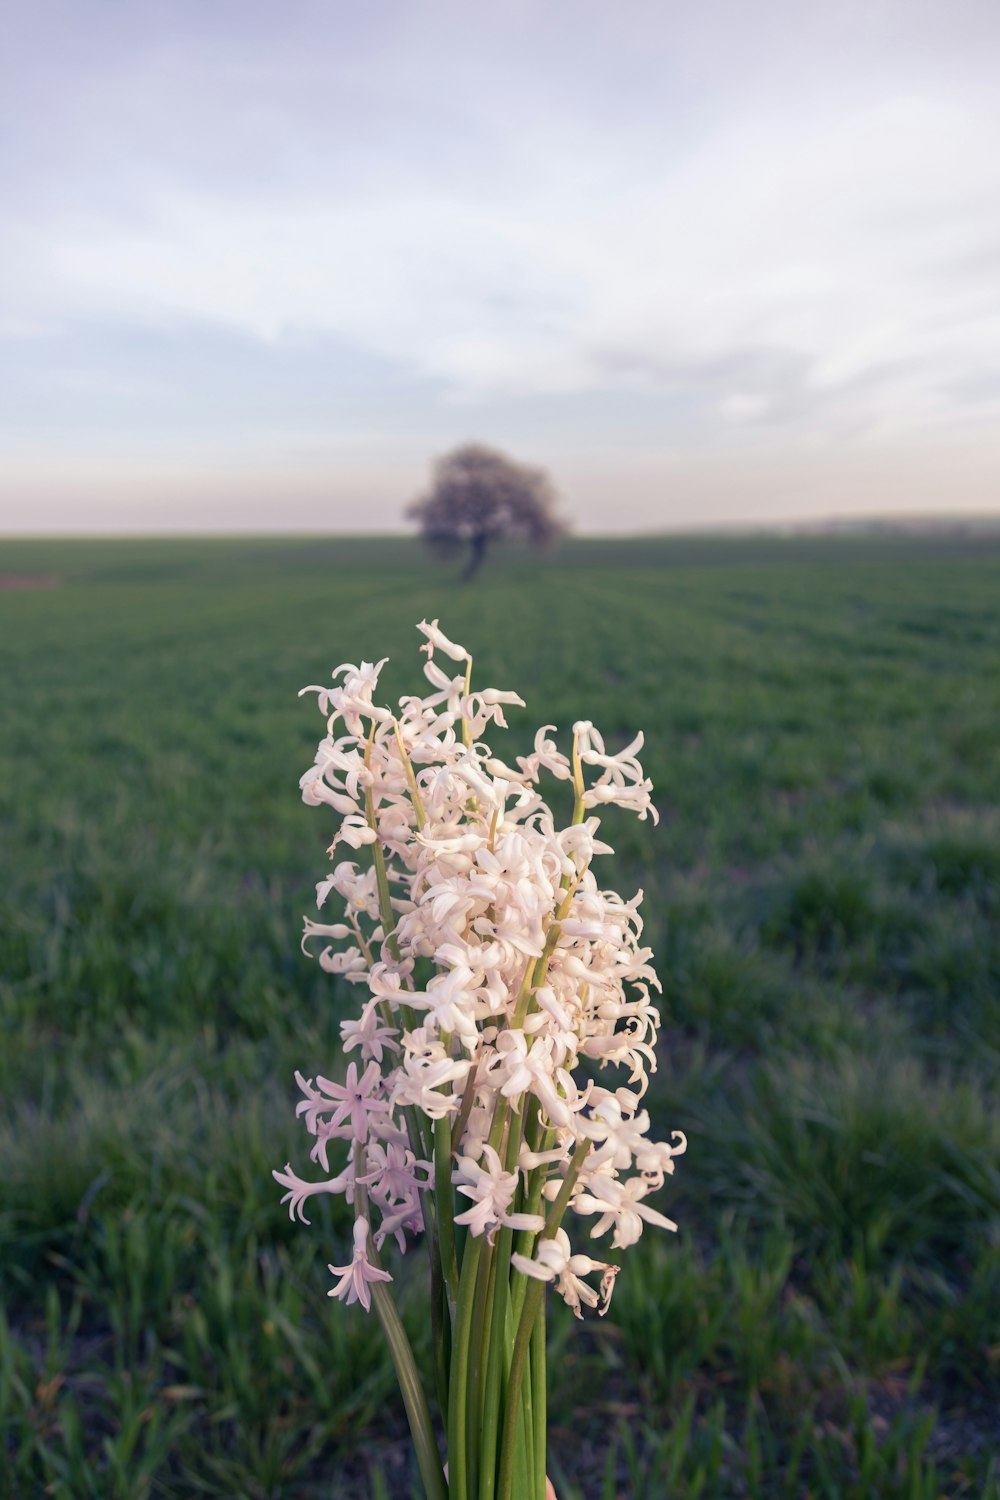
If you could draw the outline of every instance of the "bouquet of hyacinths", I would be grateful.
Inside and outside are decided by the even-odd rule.
[[[315,687],[328,731],[300,785],[307,804],[329,806],[340,819],[329,855],[351,850],[316,887],[320,909],[337,896],[343,918],[327,923],[306,919],[303,945],[318,941],[320,966],[360,987],[360,1014],[341,1023],[344,1051],[356,1053],[342,1082],[295,1075],[303,1096],[297,1108],[315,1142],[310,1156],[328,1176],[315,1181],[275,1171],[293,1218],[316,1193],[342,1194],[354,1211],[353,1252],[329,1294],[377,1311],[392,1354],[429,1500],[543,1500],[547,1493],[545,1291],[550,1283],[573,1309],[607,1310],[619,1266],[576,1249],[566,1225],[622,1251],[638,1239],[646,1222],[672,1231],[676,1226],[648,1203],[687,1145],[681,1133],[656,1143],[642,1100],[654,1062],[658,1016],[648,989],[659,985],[641,940],[640,893],[629,902],[601,887],[591,865],[611,849],[598,839],[597,809],[610,804],[656,818],[638,756],[643,736],[613,755],[589,721],[575,723],[569,757],[540,729],[531,754],[506,765],[481,739],[521,700],[515,693],[472,687],[470,654],[444,636],[436,623],[421,623],[430,693],[401,699],[397,715],[375,701],[381,663],[340,666],[331,687]],[[401,1254],[419,1233],[429,1248],[434,1389],[444,1426],[447,1464],[443,1464],[427,1394],[394,1301],[385,1260],[393,1244]],[[543,773],[572,784],[574,806],[570,825],[559,829],[538,787]]]

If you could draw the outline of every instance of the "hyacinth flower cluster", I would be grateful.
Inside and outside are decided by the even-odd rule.
[[[544,725],[530,754],[505,763],[483,738],[507,727],[504,709],[524,705],[516,693],[472,686],[472,658],[433,623],[420,623],[429,693],[401,698],[396,714],[377,701],[381,663],[339,666],[329,687],[313,687],[328,730],[300,784],[304,801],[336,815],[329,873],[316,887],[322,921],[306,918],[302,947],[359,991],[358,1011],[340,1024],[348,1063],[342,1080],[296,1074],[316,1179],[276,1170],[290,1214],[308,1224],[307,1204],[316,1194],[341,1194],[354,1212],[353,1253],[347,1264],[332,1265],[332,1295],[376,1310],[392,1351],[425,1489],[432,1500],[545,1500],[545,1291],[550,1286],[580,1317],[584,1308],[607,1311],[623,1252],[650,1226],[676,1228],[651,1202],[687,1145],[681,1132],[656,1142],[642,1101],[656,1060],[658,982],[642,939],[641,892],[629,901],[601,885],[595,865],[613,850],[599,839],[599,811],[609,805],[657,818],[639,758],[642,736],[612,755],[591,722],[576,722],[565,754]],[[447,1464],[442,1464],[430,1403],[395,1305],[387,1264],[419,1237],[428,1245],[435,1368],[430,1377],[443,1420]],[[574,805],[570,822],[560,828],[542,793],[545,777],[567,783]]]

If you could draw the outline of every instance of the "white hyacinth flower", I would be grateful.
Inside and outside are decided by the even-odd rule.
[[[434,1223],[465,1226],[469,1242],[506,1247],[511,1275],[552,1284],[579,1317],[588,1306],[605,1312],[618,1267],[573,1251],[571,1230],[611,1236],[616,1251],[634,1244],[646,1226],[677,1227],[646,1200],[666,1183],[687,1143],[680,1132],[656,1142],[642,1099],[655,1066],[659,1016],[650,995],[660,984],[642,942],[641,893],[627,900],[598,880],[599,862],[613,851],[600,837],[602,810],[609,806],[656,821],[651,785],[639,761],[643,736],[616,751],[589,720],[579,719],[563,742],[551,723],[537,730],[531,755],[510,757],[485,739],[505,728],[504,711],[523,705],[516,692],[471,684],[472,656],[434,621],[422,621],[425,692],[402,697],[395,713],[378,701],[382,661],[339,666],[329,687],[314,686],[325,727],[312,764],[300,779],[301,798],[333,819],[330,871],[316,885],[317,907],[330,921],[305,919],[302,944],[335,979],[362,988],[359,1007],[339,1023],[344,1050],[356,1056],[342,1073],[319,1064],[312,1079],[296,1074],[303,1096],[297,1108],[314,1140],[311,1155],[331,1176],[316,1183],[297,1178],[290,1165],[275,1173],[291,1216],[305,1220],[304,1206],[314,1194],[341,1194],[356,1208],[355,1253],[332,1295],[370,1307],[370,1282],[391,1279],[368,1258],[367,1245],[405,1247],[421,1229],[427,1199],[435,1198]],[[543,791],[545,778],[573,785],[573,819],[560,827]],[[545,1224],[565,1182],[566,1226]],[[357,854],[336,860],[342,843]],[[585,1277],[601,1275],[599,1291]]]
[[[369,1227],[366,1220],[360,1217],[355,1220],[353,1235],[354,1250],[352,1260],[342,1267],[331,1265],[327,1268],[340,1279],[337,1285],[328,1292],[329,1296],[344,1300],[348,1305],[358,1301],[366,1311],[370,1310],[371,1302],[370,1284],[374,1282],[392,1282],[392,1276],[387,1272],[372,1265],[367,1258],[367,1246]]]
[[[607,1312],[619,1267],[593,1260],[583,1254],[572,1254],[568,1235],[560,1228],[553,1237],[540,1242],[535,1259],[531,1259],[517,1252],[512,1255],[512,1263],[522,1274],[539,1280],[556,1283],[556,1288],[578,1318],[582,1318],[581,1303],[598,1310],[601,1317]],[[597,1291],[582,1279],[596,1271],[603,1273],[600,1287]]]
[[[539,1231],[544,1228],[545,1219],[537,1214],[510,1212],[510,1205],[518,1184],[518,1174],[505,1172],[497,1152],[488,1144],[483,1147],[484,1167],[469,1157],[459,1157],[454,1179],[458,1191],[473,1200],[473,1206],[455,1217],[455,1223],[466,1224],[473,1235],[490,1234],[503,1224],[516,1230]]]

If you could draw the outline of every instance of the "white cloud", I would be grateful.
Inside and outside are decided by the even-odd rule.
[[[23,255],[18,298],[37,315],[152,322],[195,319],[263,338],[335,333],[445,382],[456,396],[584,390],[607,382],[609,350],[637,370],[729,357],[750,350],[793,350],[807,362],[806,387],[820,394],[889,366],[908,370],[892,383],[904,422],[910,394],[956,378],[997,347],[996,268],[959,278],[947,266],[977,244],[1000,241],[1000,164],[988,145],[1000,131],[1000,108],[904,97],[844,120],[803,121],[795,132],[781,115],[719,132],[684,161],[658,170],[654,152],[626,138],[615,145],[579,133],[577,148],[590,162],[586,183],[565,180],[559,155],[545,152],[544,121],[521,137],[522,172],[499,197],[487,180],[478,194],[370,189],[329,203],[307,196],[279,202],[151,185],[140,197],[136,228],[102,215],[70,215]]]
[[[179,331],[193,346],[229,333],[287,353],[331,339],[423,383],[435,416],[427,435],[473,419],[518,434],[516,403],[585,403],[588,432],[615,450],[614,400],[635,398],[652,451],[670,455],[842,445],[892,445],[996,418],[1000,310],[1000,99],[983,76],[992,13],[957,0],[967,26],[941,24],[934,7],[872,8],[846,4],[839,20],[784,5],[720,7],[712,21],[685,8],[632,3],[612,25],[602,5],[558,9],[525,2],[500,15],[446,5],[394,9],[383,30],[343,9],[299,4],[284,28],[267,8],[213,10],[217,28],[180,4],[192,30],[166,34],[142,11],[117,50],[104,36],[46,55],[36,36],[25,51],[57,107],[32,116],[33,137],[14,161],[0,259],[0,340],[44,336],[57,363],[63,332],[93,327],[93,379],[103,370],[100,328]],[[192,380],[190,401],[204,406],[212,376],[207,364],[203,386]],[[23,85],[12,73],[14,115],[24,123]],[[603,440],[597,400],[609,397]],[[379,433],[376,395],[366,430]]]

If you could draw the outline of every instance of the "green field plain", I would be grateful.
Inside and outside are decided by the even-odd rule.
[[[0,590],[3,883],[0,889],[0,1422],[0,1497],[405,1497],[415,1494],[402,1411],[376,1323],[325,1296],[350,1238],[340,1205],[318,1202],[311,1230],[290,1224],[270,1169],[309,1161],[292,1073],[338,1070],[338,1019],[357,998],[299,953],[301,914],[312,910],[332,826],[296,789],[323,729],[314,699],[295,695],[344,660],[393,658],[382,681],[390,702],[418,682],[417,619],[433,617],[474,652],[476,682],[519,690],[529,705],[494,747],[509,760],[543,723],[589,718],[617,745],[642,727],[661,826],[608,816],[604,884],[646,891],[644,914],[664,991],[660,1064],[650,1097],[656,1124],[689,1135],[673,1187],[657,1201],[681,1226],[677,1237],[651,1231],[626,1255],[609,1318],[580,1325],[551,1309],[551,1469],[561,1500],[727,1500],[731,1497],[927,1500],[1000,1494],[1000,538],[577,540],[545,560],[500,556],[467,588],[402,539],[6,542],[0,574],[53,575],[52,587]],[[427,1350],[421,1254],[394,1262],[414,1343]]]

